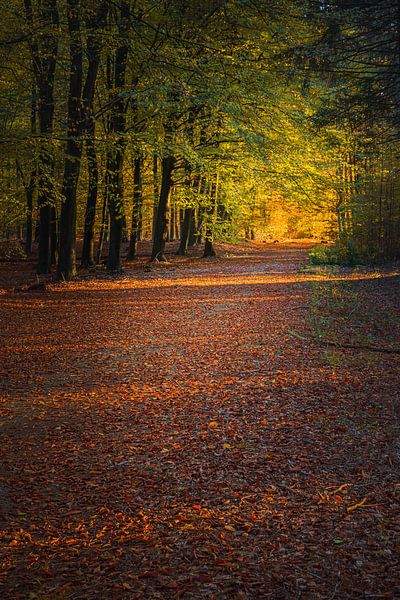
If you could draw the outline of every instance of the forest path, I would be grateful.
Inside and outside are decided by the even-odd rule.
[[[396,552],[399,548],[398,462],[393,439],[394,401],[399,372],[399,357],[391,355],[349,363],[346,352],[332,365],[318,344],[292,335],[309,331],[307,320],[313,286],[329,278],[364,279],[368,274],[321,275],[302,271],[307,245],[253,245],[231,250],[230,255],[220,260],[201,260],[141,273],[128,273],[120,279],[87,280],[52,287],[49,292],[5,293],[1,296],[1,337],[0,392],[5,403],[2,424],[3,468],[0,491],[5,521],[1,542],[5,577],[3,598],[34,598],[38,600],[132,598],[242,599],[249,598],[400,598]]]

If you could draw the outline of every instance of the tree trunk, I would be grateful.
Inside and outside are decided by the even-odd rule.
[[[218,189],[218,173],[211,185],[210,194],[210,201],[206,211],[207,221],[206,219],[205,236],[205,244],[204,248],[203,257],[215,257],[216,253],[213,247],[213,225],[215,221],[217,205]]]
[[[108,191],[110,224],[109,247],[107,262],[107,270],[114,272],[121,272],[121,262],[120,258],[123,224],[123,180],[122,175],[124,151],[122,140],[111,152],[108,162],[109,166],[109,193]]]
[[[184,214],[182,226],[180,244],[178,249],[177,254],[182,256],[186,254],[187,250],[192,227],[194,209],[190,207],[184,208]]]
[[[62,201],[60,221],[60,232],[59,259],[57,269],[57,278],[68,280],[76,276],[76,201],[78,180],[79,176],[82,151],[82,84],[83,52],[81,40],[80,0],[67,0],[67,16],[68,22],[70,58],[71,62],[70,69],[68,105],[68,133],[62,190]]]
[[[130,241],[127,259],[134,259],[137,255],[137,244],[140,224],[141,222],[142,205],[143,201],[142,184],[142,174],[143,160],[141,156],[139,156],[134,159],[134,175],[133,179],[134,191],[133,196],[132,219],[131,226]]]
[[[51,272],[50,238],[51,226],[51,206],[54,205],[54,198],[53,175],[54,163],[51,150],[46,140],[42,138],[38,166],[38,197],[37,197],[39,217],[39,242],[37,274],[45,274]],[[39,123],[41,135],[49,136],[52,132],[53,117],[54,111],[54,99],[48,96],[48,89],[40,96],[39,117]]]
[[[31,170],[29,181],[26,187],[26,226],[25,247],[25,251],[28,257],[32,252],[33,230],[33,205],[36,186],[37,173],[36,164]],[[31,124],[31,133],[34,137],[37,133],[36,117],[37,113],[36,94],[36,86],[33,86],[32,93],[31,112],[31,116],[30,120]]]
[[[211,233],[209,229],[207,229],[206,236],[209,236],[207,237],[206,237],[203,255],[204,259],[206,257],[215,257],[216,253],[213,247],[213,242],[211,237]]]
[[[30,175],[30,179],[26,189],[26,209],[27,207],[26,221],[25,251],[28,256],[32,254],[33,228],[33,203],[36,184],[36,170],[32,170]]]
[[[156,219],[153,245],[151,259],[152,260],[166,261],[165,253],[165,247],[168,231],[168,200],[172,184],[172,174],[175,164],[175,156],[167,156],[162,159],[162,175],[161,186]]]
[[[121,258],[120,260],[124,207],[123,170],[125,143],[124,137],[125,129],[125,117],[126,105],[124,97],[118,97],[113,106],[110,118],[110,133],[116,137],[110,152],[109,163],[109,201],[110,231],[109,252],[107,262],[107,269],[112,272],[119,272],[121,268]],[[127,61],[128,57],[129,45],[128,27],[127,23],[130,17],[129,5],[125,2],[121,2],[121,8],[119,32],[122,38],[121,45],[116,49],[114,71],[114,86],[118,95],[125,86]]]
[[[83,247],[82,252],[81,267],[87,267],[95,265],[94,252],[94,227],[95,223],[99,176],[97,156],[94,139],[95,128],[94,121],[89,131],[86,143],[86,147],[89,183],[85,215]]]
[[[156,153],[153,156],[153,192],[154,198],[153,207],[152,230],[152,240],[154,243],[155,228],[157,216],[157,211],[159,195],[160,190],[159,189],[158,161],[158,157]]]
[[[86,151],[88,166],[88,174],[89,180],[84,227],[84,236],[81,263],[81,267],[87,267],[95,264],[94,253],[94,231],[98,191],[98,183],[99,179],[98,164],[95,143],[95,120],[93,116],[93,106],[95,89],[100,61],[101,45],[96,34],[96,28],[103,26],[106,21],[109,9],[107,2],[103,2],[99,7],[94,20],[87,20],[86,25],[88,30],[87,43],[88,68],[83,93],[83,117],[86,121]]]
[[[59,239],[58,230],[58,223],[56,207],[51,205],[50,212],[50,217],[51,221],[50,226],[50,249],[51,265],[53,266],[57,264],[58,252],[58,243]]]
[[[108,165],[106,162],[106,180],[104,188],[103,204],[102,211],[102,216],[100,229],[96,260],[96,264],[100,264],[106,228],[108,227],[108,181],[107,183],[108,175]]]
[[[87,21],[86,26],[89,30],[87,42],[88,68],[84,87],[82,78],[83,60],[83,50],[81,38],[81,0],[67,0],[67,10],[68,28],[70,39],[70,57],[71,63],[69,85],[68,110],[68,134],[62,191],[63,201],[61,209],[60,228],[60,253],[57,272],[58,277],[64,279],[70,279],[76,275],[76,217],[77,189],[80,171],[83,144],[81,135],[86,127],[92,127],[91,118],[95,86],[98,70],[100,54],[100,47],[93,31],[104,24],[108,11],[107,3],[103,2],[98,8],[95,18]],[[89,212],[93,212],[93,195]],[[90,247],[90,239],[86,243]]]
[[[57,7],[57,0],[43,0],[38,9],[41,26],[39,36],[36,20],[33,12],[31,0],[24,0],[25,15],[31,34],[29,41],[32,60],[32,64],[38,95],[38,120],[41,139],[38,161],[37,179],[38,187],[38,217],[40,230],[39,237],[39,248],[37,270],[38,274],[50,273],[51,267],[50,244],[50,207],[55,204],[53,184],[52,180],[54,167],[53,152],[50,141],[53,130],[54,106],[54,80],[58,50],[58,33],[56,33],[59,23],[59,17]]]

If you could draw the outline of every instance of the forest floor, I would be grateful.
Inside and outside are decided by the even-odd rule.
[[[0,265],[0,394],[2,399],[0,497],[3,525],[1,537],[2,598],[15,600],[120,599],[205,599],[209,600],[282,599],[326,600],[400,598],[400,484],[399,475],[400,453],[400,276],[392,269],[348,269],[311,267],[307,261],[307,244],[221,245],[219,259],[176,259],[146,271],[143,260],[130,265],[121,277],[87,276],[69,284],[49,284],[46,289],[28,290],[22,284],[32,278],[25,263]]]

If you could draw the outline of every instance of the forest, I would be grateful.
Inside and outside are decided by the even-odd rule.
[[[400,0],[1,0],[0,56],[0,597],[5,600],[380,600],[400,597]]]
[[[30,256],[37,244],[37,273],[46,274],[54,267],[59,279],[72,279],[80,267],[91,267],[105,258],[108,271],[119,272],[122,261],[135,259],[139,240],[152,239],[151,260],[164,260],[165,241],[179,239],[178,253],[184,255],[193,244],[204,243],[204,255],[214,255],[213,241],[321,238],[335,242],[336,250],[329,249],[327,257],[353,261],[390,259],[399,255],[400,226],[398,166],[399,80],[399,8],[395,1],[324,2],[316,0],[281,3],[272,0],[176,2],[23,1],[4,4],[1,28],[1,160],[0,230],[2,239],[21,239],[20,253]],[[77,262],[76,240],[82,242]]]

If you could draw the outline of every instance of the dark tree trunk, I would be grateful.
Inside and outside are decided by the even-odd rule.
[[[216,253],[213,246],[213,225],[215,221],[216,212],[217,208],[218,186],[218,174],[217,174],[211,185],[209,203],[207,208],[206,213],[205,242],[203,257],[215,257]]]
[[[123,224],[124,204],[123,169],[125,142],[123,135],[125,131],[125,119],[126,105],[124,97],[118,97],[114,103],[110,118],[110,133],[115,135],[114,147],[110,150],[109,165],[109,203],[110,229],[109,252],[107,262],[107,269],[112,272],[119,272],[121,268],[121,247]],[[128,23],[130,16],[129,5],[125,2],[121,2],[121,8],[119,32],[122,39],[121,44],[117,49],[115,54],[114,77],[114,85],[118,95],[125,85],[127,63],[129,48]]]
[[[123,159],[124,154],[122,142],[114,147],[108,161],[109,167],[109,190],[108,194],[109,202],[110,229],[109,242],[109,249],[107,261],[107,270],[118,273],[121,269],[121,262],[120,257],[123,226],[123,181],[122,177]]]
[[[154,243],[155,230],[157,215],[157,211],[159,196],[159,186],[158,163],[158,158],[157,154],[153,154],[153,192],[154,198],[153,207],[152,230],[152,240]]]
[[[195,243],[196,239],[196,235],[197,231],[196,226],[196,211],[197,210],[193,209],[191,215],[191,220],[189,230],[188,243],[188,247],[193,247]]]
[[[26,209],[27,207],[26,221],[25,251],[28,256],[32,253],[33,229],[33,203],[36,184],[36,170],[32,170],[31,173],[29,182],[26,189]]]
[[[209,237],[206,237],[203,255],[203,257],[215,257],[216,253],[213,247],[213,243],[210,230],[208,230],[206,234]]]
[[[51,150],[46,143],[46,140],[42,140],[38,164],[38,196],[37,200],[38,204],[39,220],[39,241],[37,273],[42,274],[49,273],[51,269],[50,240],[51,226],[51,206],[54,205],[54,199],[53,175],[54,163]],[[52,126],[54,110],[54,103],[53,99],[44,102],[44,95],[41,95],[39,110],[39,119],[40,131],[42,135],[48,135],[52,133]]]
[[[29,181],[26,187],[26,226],[25,247],[25,251],[28,256],[32,254],[33,228],[33,208],[34,198],[37,181],[36,182],[37,176],[36,164],[31,170]],[[31,124],[31,133],[33,136],[37,134],[37,114],[36,91],[36,87],[34,84],[32,91],[31,112],[31,116],[30,120]]]
[[[82,151],[82,83],[83,52],[81,40],[80,5],[80,0],[67,0],[67,16],[68,22],[70,58],[71,62],[70,68],[68,106],[68,138],[66,146],[66,152],[62,190],[62,201],[59,232],[60,236],[59,253],[59,259],[57,269],[57,278],[68,280],[76,276],[76,198]]]
[[[165,246],[168,233],[168,200],[172,183],[172,174],[175,164],[175,156],[167,156],[162,159],[162,176],[160,193],[157,212],[151,260],[165,261]]]
[[[102,211],[102,216],[100,229],[96,260],[96,264],[100,264],[103,246],[105,237],[105,233],[108,226],[108,181],[108,163],[106,163],[106,180],[104,188],[103,204]]]
[[[50,226],[50,248],[51,264],[52,266],[56,265],[58,256],[58,223],[56,207],[51,205],[50,213],[50,217],[51,221]]]
[[[184,214],[181,232],[180,244],[178,249],[177,254],[182,256],[186,254],[189,242],[189,240],[192,229],[194,209],[189,207],[184,209]]]
[[[134,159],[134,175],[133,179],[134,191],[133,196],[132,219],[131,226],[130,241],[127,259],[134,259],[137,255],[137,243],[139,235],[139,230],[141,222],[142,205],[143,201],[142,184],[142,174],[143,160],[141,156],[139,156]]]
[[[195,211],[193,207],[189,206],[183,210],[183,219],[181,225],[180,244],[176,255],[186,255],[188,246],[193,246],[194,239]],[[186,161],[185,169],[186,173],[185,180],[185,185],[187,192],[187,202],[193,202],[191,196],[195,189],[198,192],[200,188],[200,176],[196,175],[192,178],[192,172],[191,165]]]
[[[205,177],[201,177],[199,183],[198,194],[199,194],[197,215],[194,229],[194,243],[198,246],[202,244],[202,239],[203,221],[208,219],[204,208],[201,204],[202,200],[202,196],[205,195],[207,187],[207,181]]]
[[[96,27],[100,27],[104,24],[108,11],[107,3],[103,2],[98,8],[95,18],[86,23],[89,30],[87,45],[88,63],[88,68],[84,87],[82,78],[83,58],[83,51],[81,39],[81,0],[67,0],[67,9],[68,27],[70,39],[70,57],[71,63],[70,70],[68,106],[68,138],[66,152],[62,193],[63,199],[60,222],[60,252],[57,273],[58,277],[64,279],[71,279],[76,273],[76,217],[77,189],[79,177],[83,143],[82,136],[84,129],[92,127],[91,119],[94,93],[98,70],[100,54],[100,47],[93,32]],[[94,209],[92,203],[90,210]]]
[[[174,241],[175,239],[175,227],[176,213],[176,209],[174,199],[174,190],[172,187],[170,192],[169,199],[169,224],[168,241]]]
[[[57,7],[57,0],[43,0],[39,8],[39,17],[41,24],[41,36],[37,35],[37,25],[33,12],[31,0],[24,0],[24,6],[27,23],[31,31],[29,41],[32,59],[32,63],[38,96],[38,119],[41,141],[38,159],[37,181],[38,185],[39,238],[39,249],[37,270],[38,274],[48,273],[51,269],[50,242],[51,221],[50,206],[55,205],[54,190],[52,181],[54,165],[52,148],[49,141],[53,132],[54,102],[54,80],[58,49],[58,39],[57,28],[59,24],[59,17]]]
[[[88,186],[88,192],[85,215],[83,247],[82,252],[81,267],[93,266],[95,264],[94,253],[94,230],[96,214],[96,209],[98,193],[98,185],[99,177],[98,164],[94,138],[95,129],[93,121],[93,125],[87,132],[86,148],[88,168],[88,175],[89,179]]]

